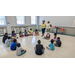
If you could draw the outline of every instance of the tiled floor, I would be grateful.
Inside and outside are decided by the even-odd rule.
[[[75,58],[75,37],[63,35],[58,34],[58,35],[61,39],[62,43],[62,46],[60,48],[56,47],[55,46],[55,50],[53,51],[46,49],[45,50],[44,54],[40,56],[36,55],[34,49],[35,45],[37,44],[37,40],[39,40],[40,39],[45,48],[46,48],[46,47],[50,42],[49,41],[51,40],[46,40],[42,38],[44,37],[41,37],[41,31],[39,36],[31,36],[22,38],[18,38],[18,42],[20,42],[23,48],[27,50],[27,51],[24,55],[20,56],[16,56],[16,51],[11,51],[9,47],[8,48],[6,47],[5,46],[2,42],[2,37],[0,37],[0,58]],[[51,39],[52,39],[54,35],[52,32],[51,35]]]

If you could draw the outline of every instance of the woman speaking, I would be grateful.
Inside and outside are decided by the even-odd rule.
[[[42,36],[44,36],[46,26],[45,21],[46,20],[43,20],[42,27]]]

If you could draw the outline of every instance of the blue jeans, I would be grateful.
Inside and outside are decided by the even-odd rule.
[[[44,51],[42,48],[42,53],[43,55]],[[36,49],[35,52],[36,54]]]

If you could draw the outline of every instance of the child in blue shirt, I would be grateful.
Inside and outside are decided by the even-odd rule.
[[[16,50],[17,45],[17,41],[18,40],[14,39],[10,46],[10,48],[12,51]]]
[[[55,49],[54,40],[52,39],[50,44],[48,44],[50,45],[46,47],[47,49],[54,50]]]
[[[15,32],[16,31],[12,31],[12,35],[11,33],[12,38],[18,39],[16,38],[18,38]]]

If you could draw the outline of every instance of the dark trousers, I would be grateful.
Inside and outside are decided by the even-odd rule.
[[[17,47],[14,47],[16,48],[12,51],[15,51]]]
[[[43,29],[42,30],[42,34],[46,33],[45,32],[45,28]]]

